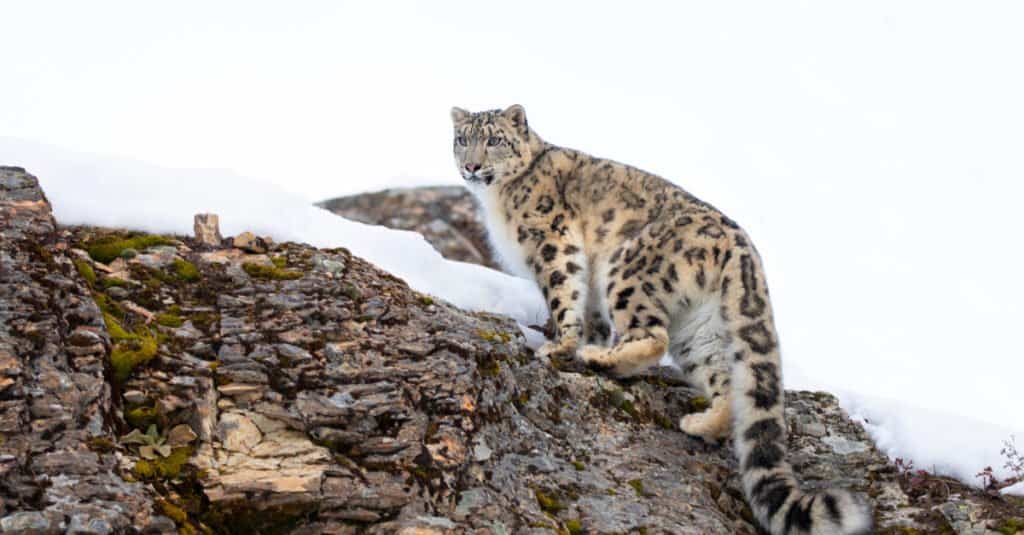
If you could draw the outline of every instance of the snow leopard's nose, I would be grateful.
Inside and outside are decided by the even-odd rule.
[[[471,163],[467,163],[466,165],[465,163],[465,168],[468,172],[473,173],[474,173],[480,169],[482,165]]]

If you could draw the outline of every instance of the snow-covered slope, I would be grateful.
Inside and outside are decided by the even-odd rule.
[[[305,199],[270,185],[240,177],[228,171],[169,169],[140,162],[80,154],[10,138],[0,137],[0,163],[24,167],[37,176],[53,207],[55,217],[63,224],[86,224],[190,235],[192,231],[192,214],[206,212],[218,213],[223,234],[230,236],[247,230],[282,241],[297,241],[320,247],[344,247],[407,281],[414,289],[443,298],[464,309],[504,313],[524,324],[543,324],[548,316],[541,294],[532,283],[480,266],[443,259],[418,233],[393,230],[346,220],[309,204]]]
[[[172,169],[116,158],[85,155],[15,139],[0,137],[0,165],[21,165],[38,177],[61,224],[88,224],[183,234],[192,233],[192,214],[209,211],[220,215],[223,234],[232,235],[247,230],[279,240],[301,241],[320,247],[343,246],[407,281],[413,288],[442,298],[466,309],[505,313],[525,325],[545,322],[547,314],[544,303],[533,283],[478,266],[444,259],[418,234],[351,222],[308,204],[306,200],[273,186],[250,180],[227,171]],[[879,445],[890,456],[911,459],[917,467],[936,470],[975,484],[974,474],[990,465],[1000,477],[1008,476],[999,453],[1002,444],[1014,431],[1024,437],[1024,430],[993,425],[991,412],[1008,410],[978,404],[954,391],[948,395],[961,397],[965,416],[917,407],[920,390],[931,388],[937,374],[945,376],[951,384],[966,381],[984,381],[980,372],[956,368],[930,370],[930,379],[898,401],[869,396],[872,377],[887,370],[868,370],[839,385],[816,380],[814,376],[800,376],[795,386],[829,390],[838,393],[845,409],[862,420]],[[798,354],[786,353],[788,371],[808,368]],[[533,330],[524,329],[535,345],[540,341]],[[1019,484],[1015,489],[1024,494]]]

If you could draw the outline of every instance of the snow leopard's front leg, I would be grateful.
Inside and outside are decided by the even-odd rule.
[[[582,339],[589,278],[586,269],[587,262],[581,246],[570,242],[553,232],[559,240],[547,239],[538,246],[532,260],[538,284],[547,302],[550,314],[557,327],[556,339],[545,343],[537,353],[564,361],[573,361]]]

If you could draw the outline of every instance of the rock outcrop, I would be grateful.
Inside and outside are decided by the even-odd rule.
[[[478,213],[471,194],[462,186],[435,186],[429,187],[395,189],[327,200],[317,204],[322,208],[352,220],[396,229],[417,231],[446,258],[479,264],[498,269],[487,242],[485,230],[479,221]]]
[[[116,229],[57,228],[36,179],[16,167],[0,170],[0,532],[23,533],[588,533],[756,533],[740,491],[730,446],[699,442],[675,430],[678,418],[705,405],[670,368],[628,382],[561,370],[531,353],[511,319],[464,311],[426,295],[342,249],[320,250],[302,244],[224,240],[145,235]],[[808,487],[843,484],[867,493],[874,501],[881,533],[943,532],[975,533],[1013,529],[1012,518],[1024,515],[1020,505],[949,481],[898,469],[877,451],[861,427],[847,417],[828,393],[787,392],[791,459]],[[425,207],[406,223],[415,229],[438,214]],[[430,205],[434,189],[418,201]],[[402,203],[418,198],[410,189]]]

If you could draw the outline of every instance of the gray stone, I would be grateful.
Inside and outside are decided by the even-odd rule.
[[[855,453],[868,451],[870,446],[864,442],[852,441],[845,437],[841,436],[826,436],[821,441],[830,446],[837,454],[844,455]]]
[[[216,214],[196,214],[194,217],[194,237],[199,244],[210,246],[220,246],[223,239],[220,232],[219,225],[219,216]]]

